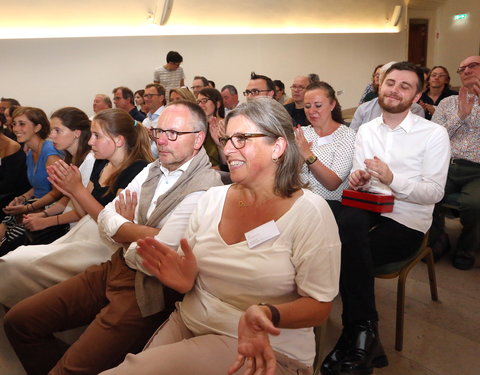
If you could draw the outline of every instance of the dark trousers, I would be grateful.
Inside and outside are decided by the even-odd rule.
[[[424,235],[423,233],[412,229],[379,214],[351,207],[337,205],[335,206],[330,205],[338,223],[340,237],[342,244],[341,262],[340,289],[343,305],[342,321],[345,326],[364,320],[379,320],[375,304],[374,281],[374,268],[380,265],[403,260],[408,258],[418,250]]]
[[[139,352],[156,329],[168,316],[172,309],[144,318],[140,314],[135,295],[135,272],[126,266],[121,249],[111,257],[111,261],[90,268],[72,278],[49,288],[15,305],[5,316],[5,331],[10,342],[26,371],[30,375],[59,374],[95,374],[115,366],[122,362],[126,354]],[[70,347],[52,334],[88,324],[88,327],[78,340]]]
[[[457,243],[457,251],[477,251],[480,247],[480,164],[475,165],[473,162],[471,165],[465,164],[451,164],[449,170],[445,190],[445,194],[460,193],[459,200],[458,198],[460,219],[463,228]]]

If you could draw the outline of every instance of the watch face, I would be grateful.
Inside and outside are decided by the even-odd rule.
[[[317,160],[317,157],[314,155],[309,156],[306,160],[306,163],[309,165],[313,163]]]

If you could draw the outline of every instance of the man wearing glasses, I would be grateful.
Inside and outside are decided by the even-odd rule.
[[[307,87],[309,83],[309,78],[306,76],[297,76],[294,80],[291,87],[290,86],[293,102],[286,105],[285,104],[285,108],[292,118],[294,126],[300,125],[303,126],[309,125],[309,122],[306,117],[304,109],[304,97]]]
[[[461,62],[457,72],[460,76],[462,84],[458,95],[454,95],[446,98],[440,102],[431,120],[443,126],[447,129],[450,139],[452,157],[445,190],[445,194],[459,193],[460,220],[463,226],[452,261],[454,267],[464,270],[471,269],[475,263],[474,252],[480,248],[480,107],[479,103],[480,91],[480,56],[470,56]],[[443,228],[442,220],[437,217],[434,223],[434,228]]]
[[[192,84],[191,88],[196,99],[196,96],[197,98],[199,92],[203,89],[209,87],[209,81],[203,76],[195,76],[192,82]]]
[[[246,98],[248,102],[258,96],[267,96],[274,99],[275,91],[275,87],[273,81],[268,77],[263,75],[259,75],[252,71],[251,75],[250,80],[243,94]]]
[[[98,219],[99,231],[104,238],[118,249],[108,262],[88,268],[76,276],[25,300],[10,310],[10,314],[5,320],[7,334],[18,356],[28,373],[75,374],[96,374],[119,364],[127,353],[138,353],[158,326],[168,317],[180,295],[162,285],[143,268],[143,259],[136,253],[137,240],[152,236],[176,250],[187,227],[189,218],[202,194],[210,187],[221,185],[219,174],[212,169],[208,156],[202,146],[208,125],[204,112],[196,103],[180,101],[168,106],[160,116],[157,127],[151,130],[157,144],[159,157],[136,176],[123,192],[100,212]],[[89,324],[80,338],[70,348],[53,337],[51,333]]]
[[[166,101],[165,96],[166,92],[164,86],[159,84],[154,83],[146,85],[144,95],[143,97],[146,105],[149,109],[147,116],[142,123],[147,129],[149,131],[149,135],[151,139],[151,150],[154,157],[158,156],[157,148],[150,129],[156,127],[160,115],[165,108]]]

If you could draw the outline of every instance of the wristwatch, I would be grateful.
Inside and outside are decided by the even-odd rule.
[[[262,306],[266,306],[270,311],[272,316],[271,320],[274,326],[274,327],[278,327],[280,322],[280,313],[278,309],[274,306],[270,304],[266,303],[260,303],[257,305]]]
[[[317,156],[316,156],[312,154],[312,155],[308,157],[305,161],[306,164],[309,165],[310,165],[317,161]]]

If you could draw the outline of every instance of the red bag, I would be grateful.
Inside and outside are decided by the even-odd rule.
[[[342,192],[342,205],[354,207],[374,212],[381,213],[393,212],[394,199],[393,195],[388,195],[347,189]]]

